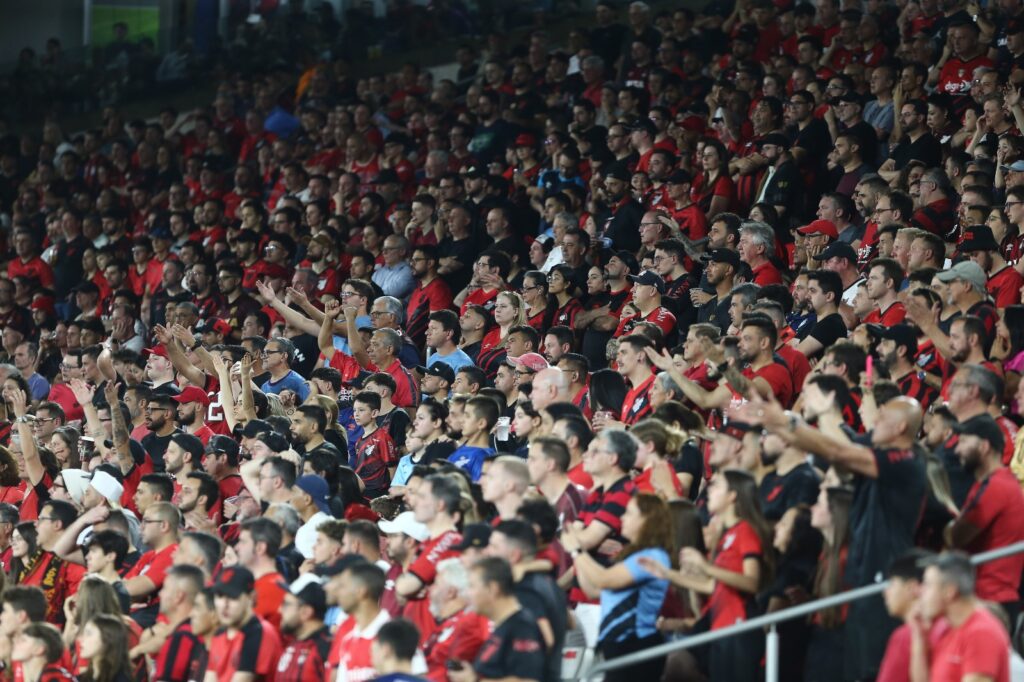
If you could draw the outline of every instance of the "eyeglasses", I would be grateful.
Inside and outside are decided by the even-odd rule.
[[[1010,206],[1019,204],[1024,203],[1024,202],[1018,201],[1006,201],[1004,204],[1004,208],[1009,208]]]
[[[662,223],[657,221],[651,221],[647,222],[640,222],[639,227],[653,226],[657,226],[658,227],[662,226]]]
[[[265,350],[260,353],[260,357],[265,359],[269,357],[269,355],[276,354],[283,354],[285,351],[277,350]]]
[[[37,521],[55,521],[58,520],[54,517],[49,517],[39,516],[38,518],[37,516]]]
[[[390,313],[385,311],[372,311],[371,310],[370,315],[372,318],[376,318],[384,315],[388,315],[392,313]]]
[[[152,519],[144,518],[140,521],[143,525],[155,523],[160,523],[163,521],[159,519]]]

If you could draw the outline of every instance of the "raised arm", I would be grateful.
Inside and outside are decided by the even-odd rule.
[[[283,301],[279,299],[268,285],[261,281],[257,280],[256,285],[261,299],[265,301],[277,312],[283,317],[288,324],[306,333],[316,336],[319,330],[319,324],[312,319],[294,310]]]
[[[4,399],[11,404],[14,412],[22,452],[25,464],[25,469],[29,484],[36,487],[43,479],[45,474],[45,469],[42,464],[30,421],[27,412],[28,396],[20,389],[13,388],[4,390],[3,395]]]
[[[131,454],[130,443],[130,432],[120,406],[119,393],[119,384],[108,382],[105,388],[105,396],[109,405],[112,422],[112,431],[114,447],[122,473],[127,474],[134,468],[135,463]]]
[[[345,306],[344,311],[349,343],[353,357],[364,370],[369,367],[372,363],[369,356],[366,351],[365,345],[356,327],[356,321],[357,309],[353,306]]]
[[[342,310],[341,305],[339,301],[330,301],[325,306],[325,312],[319,330],[317,337],[319,350],[329,362],[333,358],[336,351],[333,339],[334,335],[333,328],[335,319]]]
[[[705,409],[721,408],[727,406],[731,398],[731,391],[726,387],[720,384],[712,391],[708,391],[695,382],[685,377],[674,364],[667,350],[663,350],[660,354],[652,348],[646,348],[645,350],[653,365],[659,369],[668,373],[673,382],[678,385],[686,397],[698,407]]]
[[[175,338],[171,331],[160,325],[155,325],[154,330],[154,336],[163,344],[167,351],[169,359],[176,371],[194,385],[201,386],[205,384],[205,376],[202,370],[191,363],[180,344],[176,342]]]

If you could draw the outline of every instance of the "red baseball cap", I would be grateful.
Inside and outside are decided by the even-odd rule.
[[[823,234],[828,236],[832,239],[838,239],[838,232],[836,227],[831,221],[818,219],[798,229],[799,233],[806,235]]]
[[[156,346],[152,348],[145,348],[143,353],[156,355],[162,357],[167,358],[169,357],[165,346],[161,344]]]
[[[209,318],[203,326],[202,331],[203,333],[210,332],[218,333],[225,337],[230,335],[232,331],[231,325],[224,320],[219,318]]]
[[[194,402],[198,402],[207,407],[210,403],[210,399],[206,391],[196,386],[188,386],[182,390],[179,394],[172,398],[180,404],[185,404]]]

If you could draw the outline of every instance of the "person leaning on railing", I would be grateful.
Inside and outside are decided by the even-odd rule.
[[[588,596],[600,595],[601,617],[598,641],[601,652],[607,660],[652,647],[665,641],[655,625],[669,586],[666,577],[672,564],[671,555],[675,553],[672,519],[667,503],[655,494],[639,493],[629,501],[623,514],[621,534],[629,542],[611,566],[605,567],[581,548],[576,532],[562,535],[562,546],[571,553],[578,581]],[[659,657],[611,671],[605,677],[606,682],[649,680],[660,680],[666,659]]]

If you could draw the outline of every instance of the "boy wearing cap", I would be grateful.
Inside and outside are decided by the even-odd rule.
[[[205,415],[210,402],[207,392],[201,388],[194,386],[188,386],[172,399],[179,404],[177,411],[178,420],[184,428],[186,433],[198,437],[205,448],[214,433],[212,429],[205,424]]]
[[[222,569],[212,589],[215,595],[214,601],[221,628],[211,640],[208,664],[204,682],[238,682],[241,678],[257,682],[271,678],[282,652],[282,645],[277,631],[253,612],[254,577],[249,570],[240,566]]]

